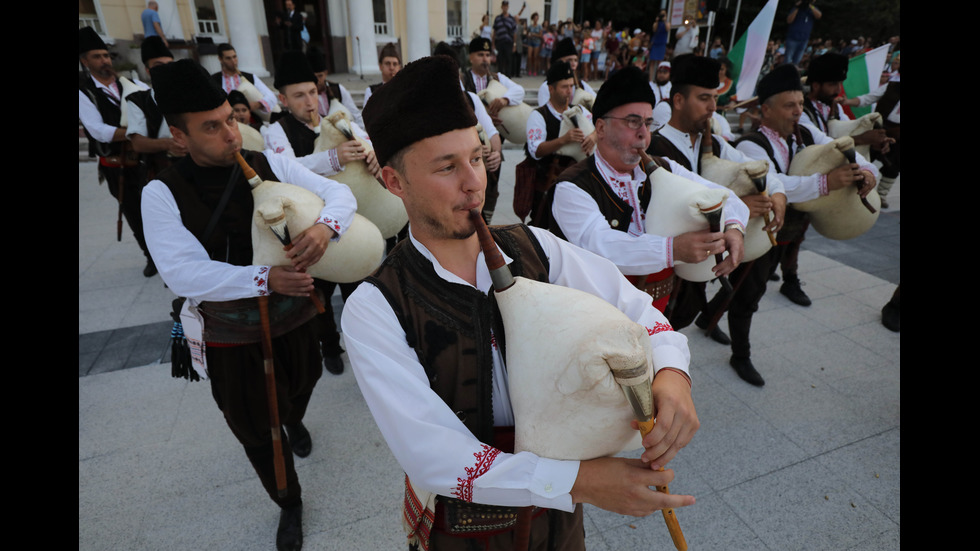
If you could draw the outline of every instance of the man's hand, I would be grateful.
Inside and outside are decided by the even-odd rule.
[[[761,192],[740,197],[742,201],[749,208],[750,214],[750,218],[760,217],[770,213],[773,206],[773,202],[771,197],[762,195]]]
[[[297,271],[303,271],[319,261],[328,245],[330,240],[335,234],[333,230],[324,224],[317,223],[303,231],[292,240],[292,248],[285,253],[292,263],[292,267]]]
[[[862,169],[860,172],[863,178],[863,184],[860,185],[859,195],[862,197],[866,197],[875,186],[876,184],[876,180],[874,174],[868,170]]]
[[[872,149],[876,150],[885,155],[890,149],[890,144],[895,143],[894,139],[887,136],[884,129],[872,129],[853,137],[855,145],[870,145]]]
[[[772,220],[769,226],[762,229],[776,233],[781,229],[785,221],[785,216],[787,201],[785,194],[781,193],[777,193],[771,196],[772,202],[772,209],[773,215]]]
[[[347,164],[347,163],[359,160],[364,160],[366,157],[365,149],[361,143],[357,140],[350,140],[339,145],[336,148],[338,159],[342,166]]]
[[[673,370],[661,370],[656,374],[652,387],[654,406],[654,415],[656,422],[653,430],[643,438],[644,451],[640,459],[645,463],[649,463],[650,469],[657,470],[663,467],[684,447],[690,442],[700,425],[691,394],[691,385],[685,376]],[[635,420],[634,426],[639,427]]]
[[[366,152],[365,162],[367,165],[368,170],[374,177],[379,178],[381,177],[381,168],[377,160],[375,152],[372,149]]]
[[[292,266],[273,266],[269,271],[268,286],[269,290],[276,293],[293,296],[307,296],[314,290],[313,277],[306,273],[296,271]]]
[[[581,142],[582,150],[586,155],[591,155],[597,143],[596,133],[593,132],[587,136],[585,136]]]
[[[844,188],[855,184],[855,181],[861,178],[860,169],[856,163],[852,163],[843,165],[832,170],[827,175],[828,190],[831,191]]]
[[[170,156],[175,157],[181,157],[187,155],[188,152],[186,146],[178,143],[172,138],[167,138],[167,151]]]
[[[588,503],[603,509],[621,514],[643,517],[663,508],[675,508],[695,504],[694,496],[666,494],[656,491],[655,487],[669,484],[673,477],[673,470],[667,470],[663,472],[652,470],[642,460],[613,457],[604,457],[580,462],[579,472],[570,493],[574,503]]]
[[[674,259],[688,263],[700,263],[715,254],[724,252],[726,248],[725,235],[721,232],[711,232],[707,230],[700,230],[681,234],[673,238]]]
[[[509,106],[509,100],[505,98],[497,98],[491,102],[487,107],[487,111],[489,115],[493,118],[497,118],[500,110],[504,107]],[[496,125],[499,119],[493,121]]]
[[[490,151],[485,157],[484,162],[485,160],[486,169],[491,172],[495,172],[500,166],[502,161],[500,151]]]
[[[572,128],[563,136],[563,140],[565,144],[576,143],[582,143],[583,139],[585,138],[584,133],[581,129],[577,128]]]
[[[733,228],[723,233],[726,245],[726,249],[730,254],[721,262],[716,264],[712,269],[715,276],[720,277],[730,274],[740,263],[744,255],[744,237],[741,231]]]

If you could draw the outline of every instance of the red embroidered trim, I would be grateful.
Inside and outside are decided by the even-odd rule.
[[[657,333],[665,331],[673,331],[673,328],[667,323],[657,322],[652,329],[647,327],[648,335],[649,337]]]
[[[260,267],[258,275],[253,280],[259,289],[259,296],[265,296],[269,294],[267,287],[267,281],[265,277],[264,277],[269,270],[269,267],[265,266]]]
[[[427,551],[429,547],[430,535],[432,527],[434,523],[434,512],[425,509],[425,505],[419,500],[409,484],[409,480],[406,474],[405,481],[405,497],[403,507],[403,514],[410,527],[412,527],[412,534],[416,536],[422,550]]]
[[[458,484],[456,490],[452,492],[454,496],[467,502],[472,502],[473,492],[473,481],[480,476],[488,471],[490,466],[501,451],[485,444],[481,444],[483,450],[472,455],[477,459],[475,466],[465,468],[466,478],[457,478]]]

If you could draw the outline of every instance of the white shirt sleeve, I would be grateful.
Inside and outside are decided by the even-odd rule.
[[[268,266],[236,266],[211,259],[203,245],[183,224],[178,206],[168,187],[159,180],[153,180],[143,188],[141,206],[147,246],[163,280],[175,294],[199,301],[225,301],[268,294]],[[265,152],[274,173],[283,181],[298,185],[314,192],[324,200],[325,205],[320,218],[341,236],[352,221],[357,204],[347,186],[315,175],[294,161]]]
[[[322,176],[332,176],[342,171],[343,167],[340,163],[335,148],[326,151],[314,153],[301,157],[297,157],[281,125],[278,122],[269,126],[263,134],[266,150],[270,150],[277,155],[281,155],[295,160],[308,169]]]
[[[880,179],[880,173],[877,167],[855,149],[856,163],[861,169],[866,170],[872,173],[877,181]],[[803,123],[801,119],[801,123],[810,131],[813,136],[815,144],[827,144],[835,140],[832,138],[817,128],[815,125]]]
[[[748,140],[744,140],[737,145],[736,149],[752,159],[765,160],[769,162],[769,171],[767,177],[767,181],[777,178],[783,185],[783,191],[789,203],[801,202],[817,198],[821,195],[821,175],[817,174],[806,176],[793,176],[780,173],[776,166],[762,147]]]
[[[145,114],[134,102],[127,100],[124,102],[127,115],[127,137],[137,134],[141,136],[149,138]]]
[[[488,140],[494,136],[499,134],[499,132],[494,125],[492,120],[478,95],[471,92],[466,91],[473,103],[474,111],[478,121],[486,134]]]
[[[372,90],[370,86],[369,86],[365,88],[364,93],[363,105],[366,106],[368,101],[372,94]]]
[[[341,102],[348,110],[354,118],[354,122],[363,127],[364,125],[360,109],[358,109],[349,91],[342,85],[338,85],[341,92]]]
[[[534,505],[570,511],[574,508],[569,491],[577,478],[579,462],[542,458],[528,452],[508,454],[486,445],[475,438],[440,397],[431,390],[428,379],[415,351],[407,345],[404,332],[382,293],[371,284],[359,287],[346,301],[341,323],[345,344],[357,382],[377,424],[394,456],[416,486],[439,495],[462,497],[464,484],[471,492],[468,498],[477,503],[521,506]],[[549,258],[551,282],[594,293],[616,305],[632,319],[648,327],[657,365],[688,369],[689,357],[686,337],[679,333],[663,330],[667,320],[651,306],[649,296],[630,285],[610,263],[572,246],[539,229],[531,228]]]
[[[275,92],[273,92],[259,77],[254,77],[255,80],[254,85],[258,90],[262,96],[262,101],[267,111],[271,112],[273,108],[279,105],[278,98]]]
[[[532,158],[536,160],[541,160],[537,154],[537,150],[541,143],[546,142],[547,133],[546,124],[542,115],[537,110],[533,110],[529,116],[526,125],[526,143],[528,151]]]
[[[558,225],[568,242],[609,260],[625,275],[645,275],[661,271],[673,265],[671,254],[672,238],[643,233],[636,236],[611,228],[595,200],[586,192],[571,182],[558,182],[555,188],[552,209],[552,213]]]
[[[710,188],[725,189],[728,191],[728,197],[723,208],[723,226],[732,223],[739,223],[744,231],[749,218],[749,209],[737,196],[734,192],[725,187],[710,181],[702,177],[696,173],[687,169],[682,165],[668,158],[664,157],[669,162],[672,173],[702,184]]]
[[[86,130],[96,141],[104,143],[111,143],[114,134],[117,127],[109,125],[104,122],[100,113],[97,107],[83,91],[78,90],[79,118]]]
[[[720,151],[722,159],[740,163],[752,162],[756,160],[750,157],[741,151],[738,150],[729,143],[722,141],[720,143],[721,147]],[[765,159],[769,165],[769,172],[767,175],[767,191],[770,196],[776,193],[781,193],[785,195],[785,189],[780,176],[773,170],[772,163],[770,159]]]
[[[497,76],[501,84],[502,84],[506,87],[508,91],[505,97],[508,99],[509,105],[518,105],[524,100],[525,92],[524,88],[502,74],[498,74]]]
[[[543,82],[540,86],[538,90],[538,97],[537,95],[538,103],[538,107],[540,107],[547,104],[550,98],[550,91],[548,87],[547,82]]]

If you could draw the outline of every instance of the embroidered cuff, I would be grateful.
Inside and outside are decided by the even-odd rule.
[[[502,452],[497,449],[482,443],[480,451],[472,453],[475,459],[474,467],[464,467],[465,475],[457,478],[457,485],[456,489],[452,491],[452,495],[457,498],[467,502],[472,502],[473,498],[473,486],[474,480],[487,472],[497,456]]]
[[[344,168],[339,161],[339,157],[336,148],[328,151],[328,160],[331,167],[334,173],[340,173]]]
[[[673,246],[673,237],[667,237],[666,240],[667,262],[667,267],[674,267]]]
[[[824,196],[829,194],[829,191],[827,181],[827,175],[823,174],[819,174],[818,187],[819,196]]]
[[[267,296],[271,293],[268,287],[268,279],[271,268],[270,266],[258,266],[255,274],[253,278],[253,282],[256,287],[259,296]]]
[[[330,241],[335,242],[339,240],[342,234],[341,226],[339,222],[331,218],[321,216],[314,222],[317,223],[324,224],[334,231],[334,235]]]

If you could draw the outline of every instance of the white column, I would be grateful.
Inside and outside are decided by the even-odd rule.
[[[404,64],[430,55],[430,38],[428,4],[427,0],[406,0],[406,23]],[[445,2],[441,2],[443,8],[445,12]]]
[[[347,4],[350,21],[350,38],[352,49],[352,56],[351,73],[363,75],[379,75],[380,71],[377,61],[377,49],[375,41],[373,3],[362,0],[348,0]]]
[[[225,10],[225,14],[228,25],[228,37],[238,57],[239,70],[252,73],[257,77],[268,77],[271,73],[264,67],[260,38],[260,31],[255,18],[254,5],[247,5],[231,7]]]

